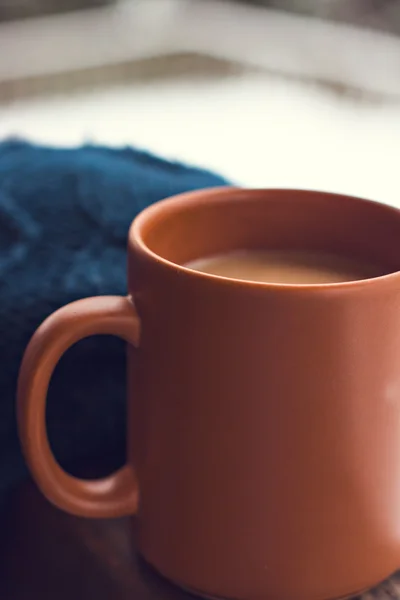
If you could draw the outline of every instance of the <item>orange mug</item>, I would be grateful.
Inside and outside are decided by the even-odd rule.
[[[229,188],[188,193],[153,205],[136,217],[128,237],[128,297],[102,297],[85,299],[66,306],[49,317],[35,333],[23,359],[18,388],[19,431],[25,457],[38,486],[51,502],[69,512],[87,517],[137,516],[140,552],[155,569],[180,586],[204,596],[244,600],[324,600],[351,595],[376,584],[400,566],[400,242],[400,211],[387,206],[342,195],[294,190],[251,190]],[[126,467],[98,482],[79,480],[63,471],[52,454],[47,437],[45,419],[47,387],[56,363],[71,344],[92,334],[113,334],[126,340],[128,348],[128,443]],[[321,285],[288,285],[255,283],[196,272],[182,265],[197,258],[240,248],[299,248],[349,255],[385,264],[389,274],[361,281]]]

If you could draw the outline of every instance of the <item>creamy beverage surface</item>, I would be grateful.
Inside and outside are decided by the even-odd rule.
[[[197,271],[212,274],[229,278],[267,283],[298,284],[325,284],[354,281],[381,276],[387,273],[383,267],[359,260],[331,254],[303,251],[241,250],[219,255],[206,257],[189,262],[184,266]]]

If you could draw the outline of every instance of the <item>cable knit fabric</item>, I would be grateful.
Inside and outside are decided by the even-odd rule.
[[[18,371],[23,352],[36,327],[53,311],[71,301],[91,295],[126,294],[126,243],[129,226],[136,214],[155,201],[185,191],[227,184],[222,178],[206,171],[159,159],[147,153],[130,148],[117,149],[89,146],[76,149],[55,149],[35,146],[21,141],[8,141],[0,145],[0,391],[0,495],[26,475],[17,437],[15,414],[15,394]],[[107,453],[123,455],[125,443],[125,356],[123,342],[110,337],[94,337],[83,341],[68,351],[57,367],[49,391],[48,419],[50,438],[54,451],[62,464]]]

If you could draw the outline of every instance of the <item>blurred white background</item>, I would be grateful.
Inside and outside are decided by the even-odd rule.
[[[240,185],[298,187],[352,193],[400,206],[400,180],[398,165],[400,161],[400,81],[392,77],[399,58],[393,39],[373,34],[360,38],[350,29],[343,29],[318,52],[318,43],[322,43],[320,30],[306,53],[304,22],[280,21],[280,16],[262,9],[229,6],[229,19],[222,18],[229,5],[203,0],[202,8],[192,13],[187,2],[167,3],[149,1],[129,31],[133,44],[120,43],[117,34],[101,45],[105,54],[81,53],[82,59],[95,55],[100,64],[115,56],[114,47],[125,49],[124,60],[164,56],[162,76],[148,75],[143,67],[140,75],[117,83],[66,91],[29,98],[18,97],[18,81],[23,78],[24,58],[27,69],[43,68],[44,34],[34,53],[35,36],[24,34],[25,54],[15,58],[18,39],[12,29],[0,38],[0,56],[10,56],[13,49],[15,71],[19,73],[8,90],[8,99],[0,108],[0,138],[16,135],[35,141],[59,145],[73,145],[86,142],[116,145],[132,144],[171,158],[215,169]],[[54,53],[51,69],[69,71],[61,45],[66,42],[73,46],[73,38],[58,39],[60,58]],[[212,60],[205,59],[199,74],[200,53],[232,61],[216,68]],[[184,59],[184,68],[177,71],[174,65],[179,58],[179,51],[197,53]],[[11,61],[0,61],[3,78],[12,76]],[[45,19],[38,23],[43,27],[60,26],[61,21]],[[322,77],[326,72],[330,87],[311,82]],[[349,58],[350,69],[344,60],[350,48],[355,48],[354,56]],[[263,34],[273,27],[274,39],[264,40]],[[265,23],[260,27],[259,10],[265,11]],[[189,31],[193,31],[193,47],[188,46]],[[356,94],[347,92],[354,84],[360,89]],[[276,28],[279,21],[283,33],[279,36]],[[332,63],[337,53],[341,60]],[[382,65],[390,69],[382,73]]]

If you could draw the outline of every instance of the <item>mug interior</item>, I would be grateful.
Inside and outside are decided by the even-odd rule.
[[[382,266],[382,276],[400,270],[400,210],[379,203],[348,196],[320,192],[293,190],[252,190],[223,188],[186,194],[161,202],[145,210],[134,222],[133,235],[152,253],[168,261],[182,266],[196,259],[238,250],[295,250],[326,253],[373,262]]]

